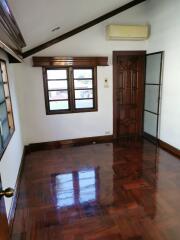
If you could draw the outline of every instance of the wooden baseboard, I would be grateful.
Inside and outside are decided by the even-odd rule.
[[[45,142],[29,144],[26,148],[27,153],[44,150],[48,150],[61,148],[65,147],[76,146],[84,145],[96,143],[104,143],[111,142],[113,139],[113,135],[109,135],[105,136],[100,136],[84,138],[74,139],[66,140],[62,140],[49,142]]]
[[[176,148],[161,140],[159,140],[159,146],[165,150],[176,156],[180,158],[180,150],[179,150]]]
[[[10,210],[8,217],[9,228],[10,236],[12,232],[13,225],[15,214],[17,203],[18,198],[19,194],[20,185],[22,174],[23,172],[25,159],[26,151],[25,147],[24,147],[21,159],[21,163],[19,169],[17,178],[16,183],[14,190],[15,191],[14,194],[12,201],[11,207]]]

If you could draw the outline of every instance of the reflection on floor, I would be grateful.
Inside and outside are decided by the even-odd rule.
[[[180,161],[168,153],[146,141],[133,143],[128,142],[123,144],[112,143],[91,145],[47,151],[35,152],[30,154],[26,157],[25,170],[22,179],[12,237],[13,240],[127,240],[180,240]]]
[[[58,174],[52,177],[54,178],[55,176],[55,182],[54,187],[55,185],[56,206],[60,208],[86,203],[94,202],[97,201],[97,196],[96,192],[97,188],[97,183],[96,179],[98,180],[97,174],[97,170],[95,169],[82,169],[82,170],[69,173]]]

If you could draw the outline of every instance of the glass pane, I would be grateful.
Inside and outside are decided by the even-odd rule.
[[[8,121],[4,121],[6,122],[3,122],[2,127],[2,132],[3,142],[5,143],[6,142],[9,135],[9,128]]]
[[[157,113],[158,109],[158,102],[159,90],[159,86],[155,85],[146,85],[145,94],[145,110],[152,111],[152,112]]]
[[[50,91],[49,94],[49,99],[52,100],[64,99],[68,99],[68,91]]]
[[[68,101],[52,101],[54,102],[50,102],[50,110],[65,110],[69,109],[69,105]]]
[[[82,203],[96,200],[96,187],[95,182],[96,184],[95,175],[95,171],[93,170],[89,170],[85,171],[82,171],[78,173],[79,180],[80,194],[79,199],[81,204]]]
[[[161,67],[161,53],[157,54],[147,56],[146,62],[147,60],[146,67],[146,83],[159,84]]]
[[[63,69],[59,69],[57,70],[47,70],[47,78],[50,79],[67,79],[67,70]]]
[[[69,174],[60,174],[56,176],[56,193],[57,203],[57,207],[65,207],[70,206],[75,204],[74,199],[74,192],[73,177],[71,173],[67,173]]]
[[[2,82],[0,84],[0,102],[4,101],[5,98],[4,93],[4,88]]]
[[[61,80],[63,81],[48,81],[48,88],[49,90],[53,90],[56,89],[54,90],[59,89],[67,89],[67,81],[65,80],[66,81]]]
[[[149,134],[155,137],[158,137],[156,136],[157,124],[157,115],[150,113],[145,111],[144,114],[144,132]]]
[[[92,73],[93,73],[92,69],[75,69],[74,72],[74,78],[77,79],[90,78],[91,79],[93,75]]]
[[[6,104],[4,103],[2,104],[0,104],[0,121],[3,122],[7,117],[7,113]]]
[[[74,80],[75,89],[88,88],[92,88],[93,87],[92,82],[92,80]]]
[[[93,98],[93,91],[91,90],[75,90],[75,96],[76,100],[78,98]]]
[[[87,100],[75,100],[75,106],[77,109],[88,108],[93,108],[93,100],[91,99]]]

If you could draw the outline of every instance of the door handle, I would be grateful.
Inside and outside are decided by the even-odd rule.
[[[14,189],[10,188],[6,188],[8,189],[2,190],[0,192],[0,198],[4,197],[2,196],[9,198],[13,196],[14,194]]]

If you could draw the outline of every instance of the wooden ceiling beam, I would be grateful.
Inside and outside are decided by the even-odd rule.
[[[25,58],[28,57],[51,46],[66,39],[79,33],[100,23],[114,16],[131,8],[141,3],[147,1],[145,0],[134,0],[116,9],[105,14],[78,27],[51,40],[38,46],[26,51],[22,54],[24,59]]]

